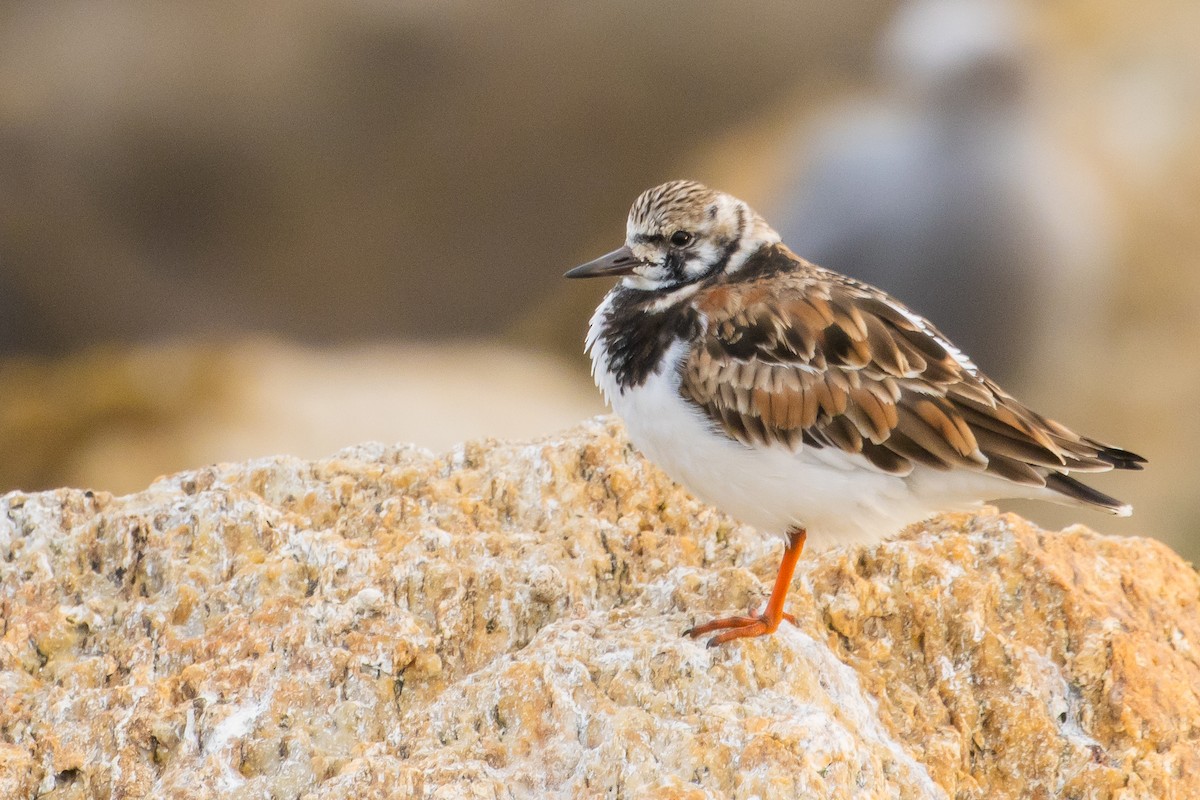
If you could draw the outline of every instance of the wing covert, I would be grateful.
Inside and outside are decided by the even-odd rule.
[[[726,435],[749,446],[828,447],[862,455],[882,471],[906,476],[916,463],[942,470],[961,468],[986,471],[1019,483],[1044,486],[1047,474],[1069,470],[1100,471],[1113,467],[1102,444],[1085,439],[1026,408],[985,377],[928,322],[873,289],[796,259],[803,266],[794,273],[713,285],[697,293],[692,302],[707,325],[681,365],[681,394],[701,408]]]

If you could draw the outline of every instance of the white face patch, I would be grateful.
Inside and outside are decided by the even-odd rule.
[[[670,276],[667,270],[659,264],[652,263],[637,268],[633,274],[622,279],[622,284],[628,288],[646,291],[657,291],[670,283]]]
[[[672,282],[672,277],[664,265],[666,254],[662,249],[652,244],[638,241],[636,232],[630,232],[626,244],[636,257],[644,263],[635,268],[633,274],[624,277],[620,283],[627,288],[644,291],[657,291]],[[632,219],[628,225],[632,226]]]
[[[703,239],[694,245],[691,256],[684,265],[684,274],[690,279],[695,279],[703,276],[710,272],[713,265],[719,263],[722,258],[722,249],[708,239]]]

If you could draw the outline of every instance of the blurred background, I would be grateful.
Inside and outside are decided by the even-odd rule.
[[[1132,520],[1039,506],[1020,509],[1048,526],[1078,521],[1108,532],[1159,536],[1192,560],[1200,556],[1200,496],[1189,460],[1200,446],[1200,313],[1200,5],[1182,0],[988,0],[840,3],[789,0],[566,3],[354,0],[185,3],[35,1],[0,4],[0,491],[78,485],[124,493],[168,471],[283,452],[313,458],[363,440],[412,441],[437,449],[476,436],[525,437],[548,433],[603,410],[580,349],[587,318],[607,286],[560,280],[563,270],[619,245],[629,204],[642,189],[679,176],[697,179],[749,200],[805,257],[884,287],[933,319],[1014,393],[1067,424],[1150,457],[1149,472],[1098,477],[1096,486],[1136,505]]]

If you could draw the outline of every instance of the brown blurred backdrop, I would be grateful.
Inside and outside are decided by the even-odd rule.
[[[802,254],[890,289],[939,322],[990,371],[1051,416],[1150,457],[1151,471],[1096,481],[1138,507],[1132,521],[1023,507],[1046,525],[1078,520],[1110,532],[1158,535],[1192,558],[1200,556],[1200,501],[1188,463],[1200,440],[1197,416],[1200,277],[1200,4],[1181,2],[923,0],[919,3],[711,2],[504,3],[348,1],[200,4],[11,2],[0,7],[0,491],[74,484],[127,492],[168,470],[279,452],[315,457],[368,438],[444,447],[469,436],[535,436],[601,410],[579,347],[587,317],[605,287],[561,282],[563,270],[620,243],[629,202],[644,188],[674,177],[695,177],[750,200]]]

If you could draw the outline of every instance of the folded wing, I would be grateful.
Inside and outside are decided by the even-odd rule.
[[[717,283],[692,298],[707,327],[682,364],[681,394],[701,408],[729,437],[748,445],[831,448],[861,455],[878,469],[906,476],[918,463],[938,470],[967,469],[989,473],[1019,484],[1048,487],[1083,502],[1117,510],[1122,504],[1070,478],[1069,473],[1142,468],[1142,457],[1080,435],[1024,406],[987,378],[930,323],[876,290],[811,265],[788,252],[803,268],[767,278]]]

